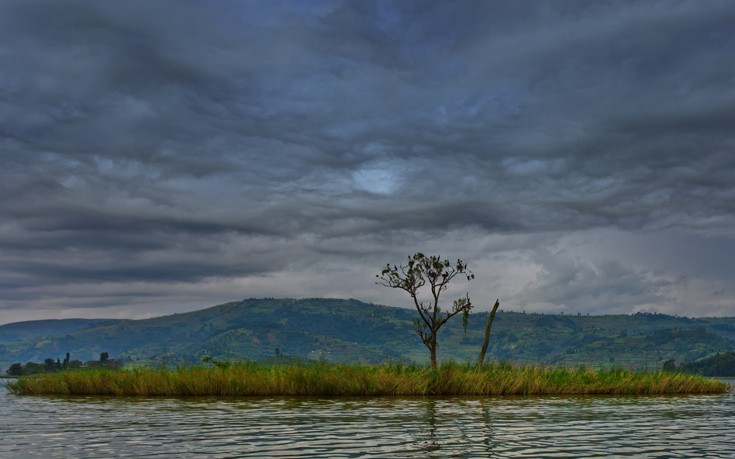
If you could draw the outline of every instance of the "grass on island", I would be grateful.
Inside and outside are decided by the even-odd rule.
[[[318,363],[310,365],[274,366],[243,362],[215,368],[198,366],[175,369],[96,370],[73,370],[25,377],[5,384],[12,393],[22,395],[42,395],[47,394],[70,395],[159,396],[428,396],[549,395],[596,394],[634,395],[724,393],[730,387],[723,382],[689,374],[619,369],[601,369],[553,367],[504,363],[489,364],[480,369],[468,364],[447,363],[434,370],[427,366],[394,364],[374,365]]]

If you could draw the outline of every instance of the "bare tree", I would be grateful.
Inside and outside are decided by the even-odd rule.
[[[466,330],[468,317],[472,308],[472,304],[468,295],[453,301],[451,309],[442,312],[439,301],[441,293],[445,291],[450,281],[459,275],[465,276],[469,282],[475,276],[459,258],[454,265],[447,259],[442,260],[440,256],[426,256],[420,252],[408,257],[407,265],[393,266],[389,264],[376,276],[379,280],[377,284],[406,291],[411,297],[419,316],[414,322],[416,332],[430,352],[430,359],[432,368],[437,368],[437,334],[440,328],[451,318],[459,313],[463,313],[463,322]],[[428,284],[431,294],[430,299],[425,302],[419,300],[419,290]]]

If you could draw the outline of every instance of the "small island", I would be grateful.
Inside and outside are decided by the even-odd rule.
[[[5,383],[11,393],[22,395],[180,396],[446,396],[621,395],[704,394],[726,393],[730,388],[725,382],[690,374],[659,371],[634,371],[620,368],[606,369],[593,369],[582,366],[574,368],[504,363],[491,363],[480,366],[447,362],[435,368],[426,365],[400,364],[367,365],[326,363],[274,365],[246,362],[237,363],[210,361],[210,365],[191,366],[174,369],[120,369],[100,368],[73,370],[27,376]]]
[[[440,297],[454,278],[472,281],[475,277],[461,258],[453,263],[447,258],[419,253],[409,256],[405,265],[386,264],[376,276],[378,285],[404,291],[409,295],[417,315],[413,322],[414,330],[429,353],[429,365],[410,363],[360,364],[319,361],[285,361],[281,365],[242,361],[220,361],[205,356],[202,365],[187,365],[171,368],[120,368],[107,352],[102,353],[99,362],[73,362],[68,352],[64,362],[48,358],[43,366],[14,364],[8,373],[22,376],[5,384],[12,393],[22,395],[206,396],[423,396],[640,395],[726,393],[731,387],[723,382],[677,371],[672,365],[660,371],[626,369],[621,367],[593,368],[582,365],[574,367],[560,365],[518,364],[486,360],[492,326],[500,301],[496,300],[485,325],[481,348],[475,364],[449,361],[439,365],[437,355],[439,331],[455,316],[462,316],[465,333],[473,304],[468,294],[442,307]],[[428,301],[419,300],[422,286],[431,292]]]

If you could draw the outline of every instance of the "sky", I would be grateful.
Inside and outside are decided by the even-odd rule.
[[[399,264],[416,251],[466,261],[476,277],[469,283],[458,278],[443,296],[448,301],[469,292],[477,311],[488,310],[497,297],[503,310],[574,314],[627,314],[641,311],[694,316],[735,316],[735,27],[735,4],[731,1],[462,1],[131,1],[5,0],[0,3],[0,323],[34,319],[88,317],[142,318],[187,311],[245,298],[348,298],[403,307],[412,305],[405,292],[375,285],[375,276],[386,263]]]

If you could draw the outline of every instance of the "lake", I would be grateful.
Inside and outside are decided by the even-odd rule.
[[[215,458],[257,457],[401,458],[450,457],[615,457],[668,458],[735,457],[735,394],[696,396],[616,397],[612,396],[567,397],[447,398],[348,398],[332,399],[310,398],[162,398],[38,397],[10,395],[0,381],[0,458],[210,457]]]

